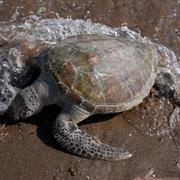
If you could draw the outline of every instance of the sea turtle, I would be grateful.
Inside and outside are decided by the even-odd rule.
[[[57,143],[64,149],[74,154],[91,159],[117,160],[130,158],[132,155],[128,152],[120,148],[112,147],[102,143],[96,138],[79,129],[77,124],[90,116],[94,114],[114,113],[128,110],[137,105],[148,95],[155,82],[163,94],[169,94],[170,91],[174,100],[178,101],[180,85],[179,84],[180,77],[177,70],[179,65],[176,61],[174,53],[169,50],[166,51],[161,47],[154,43],[143,42],[139,40],[103,35],[88,35],[85,34],[68,38],[55,45],[39,55],[32,60],[41,71],[39,77],[30,85],[24,88],[20,91],[11,105],[7,112],[16,120],[28,117],[39,112],[43,107],[52,104],[56,104],[61,106],[62,110],[57,117],[54,123],[52,133]],[[170,58],[172,58],[172,65],[171,63]]]

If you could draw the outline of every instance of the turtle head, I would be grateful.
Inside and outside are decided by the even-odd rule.
[[[3,46],[0,51],[0,115],[4,114],[10,106],[20,89],[24,88],[33,82],[40,73],[39,69],[34,65],[31,62],[27,57],[19,46],[20,43],[16,42],[11,42],[6,45]]]
[[[20,90],[28,86],[34,82],[36,80],[40,73],[40,69],[39,69],[35,66],[28,65],[20,71],[14,71],[10,64],[8,60],[4,58],[1,62],[0,65],[0,115],[5,113],[6,111],[14,100]]]

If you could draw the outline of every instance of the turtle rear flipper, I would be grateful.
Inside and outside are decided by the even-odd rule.
[[[79,156],[91,159],[117,160],[126,159],[127,159],[131,157],[132,155],[126,151],[120,148],[111,147],[111,146],[102,143],[94,137],[88,134],[83,130],[80,130],[75,122],[78,122],[76,116],[72,117],[72,113],[66,112],[62,112],[57,118],[54,125],[53,130],[53,135],[55,139],[60,146],[61,147],[69,152]],[[74,123],[73,118],[76,118]],[[83,118],[84,120],[84,116],[82,116]]]

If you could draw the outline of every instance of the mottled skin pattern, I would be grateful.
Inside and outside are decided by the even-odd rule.
[[[156,81],[161,90],[165,91],[163,87],[170,86],[169,89],[172,90],[174,101],[179,97],[179,75],[176,69],[167,62],[167,58],[163,57],[163,51],[158,49],[158,44],[144,43],[138,41],[99,35],[81,35],[83,36],[74,37],[67,39],[35,58],[34,61],[41,70],[39,78],[31,85],[21,90],[15,99],[7,113],[9,113],[16,120],[28,117],[39,112],[43,107],[52,104],[56,104],[62,107],[62,110],[57,117],[53,127],[53,135],[59,145],[66,150],[80,156],[92,159],[100,159],[113,160],[126,159],[132,156],[131,154],[121,148],[117,148],[104,144],[84,131],[79,129],[77,124],[93,114],[100,113],[109,113],[125,111],[139,104],[148,95],[150,90]],[[164,80],[164,73],[169,74],[169,79]],[[169,66],[170,71],[166,68]],[[170,54],[173,53],[169,50]]]

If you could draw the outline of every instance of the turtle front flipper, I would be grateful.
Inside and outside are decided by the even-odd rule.
[[[56,119],[53,129],[53,135],[58,144],[61,147],[66,150],[76,155],[90,159],[95,159],[114,160],[118,160],[130,158],[132,155],[126,151],[120,148],[111,147],[111,146],[102,143],[94,137],[88,134],[83,130],[80,130],[76,124],[77,120],[77,111],[74,115],[71,110],[66,110],[68,111],[63,111]],[[81,112],[81,116],[80,113],[78,117],[80,123],[80,117],[82,117],[81,121],[84,120],[85,115]]]

